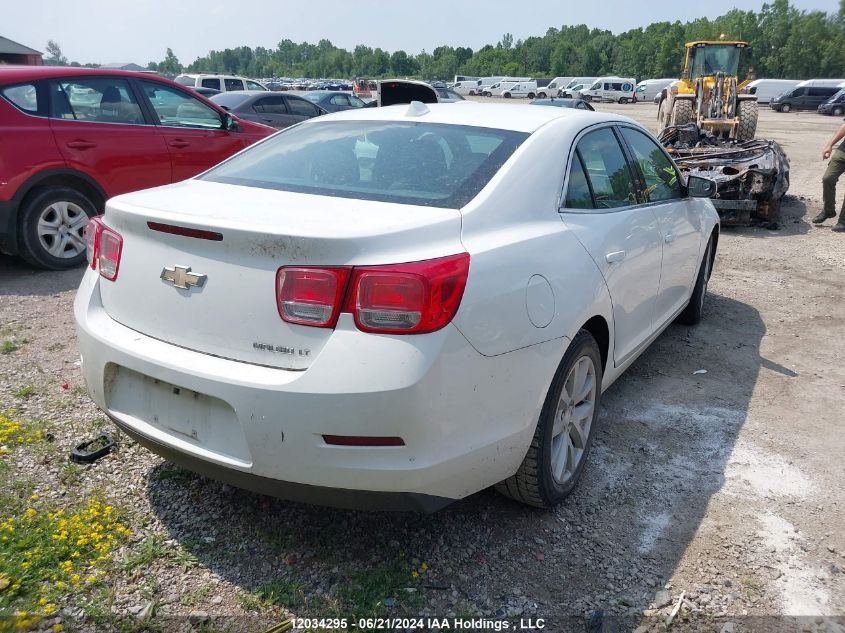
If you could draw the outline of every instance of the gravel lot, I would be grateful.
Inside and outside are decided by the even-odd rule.
[[[305,616],[412,614],[548,619],[547,630],[568,630],[564,619],[591,617],[596,630],[665,630],[665,619],[683,592],[685,601],[672,629],[720,631],[770,630],[787,622],[772,616],[816,616],[803,621],[803,630],[845,631],[845,436],[840,415],[845,405],[845,305],[845,237],[808,223],[821,208],[821,147],[840,121],[813,113],[779,114],[762,108],[758,136],[778,140],[791,158],[792,182],[779,230],[724,229],[703,323],[695,329],[672,325],[604,396],[602,416],[588,470],[568,502],[552,513],[525,508],[486,490],[431,516],[347,512],[293,504],[248,493],[185,473],[122,437],[118,450],[72,478],[61,477],[69,448],[107,424],[84,395],[70,307],[82,270],[60,273],[31,270],[15,259],[0,256],[0,342],[13,341],[19,349],[0,355],[0,408],[27,420],[44,420],[53,440],[48,451],[18,452],[15,464],[20,476],[37,480],[39,495],[62,502],[99,490],[129,512],[134,541],[118,553],[118,562],[148,551],[150,562],[131,571],[117,565],[103,588],[86,597],[69,595],[62,614],[81,616],[96,602],[107,613],[148,617],[168,630],[196,623],[220,615],[257,617],[234,621],[254,630],[289,613]],[[655,105],[597,106],[628,115],[655,129]],[[613,628],[612,616],[628,617],[623,628]],[[106,626],[102,615],[88,627]],[[34,390],[27,398],[19,394],[26,385]],[[232,623],[215,620],[212,629]]]

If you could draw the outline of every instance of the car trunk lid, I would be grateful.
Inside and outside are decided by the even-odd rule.
[[[105,311],[116,321],[145,335],[193,350],[246,362],[294,370],[306,369],[331,336],[334,330],[287,323],[280,317],[276,301],[276,273],[281,266],[344,266],[390,264],[423,260],[461,252],[459,210],[310,195],[203,181],[194,180],[117,197],[108,202],[104,223],[122,236],[123,245],[117,281],[101,280],[100,289]],[[222,237],[173,235],[168,227],[217,233]]]

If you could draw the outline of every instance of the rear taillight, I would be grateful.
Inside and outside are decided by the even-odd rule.
[[[467,252],[438,259],[394,265],[347,268],[314,268],[282,267],[277,274],[277,302],[280,315],[286,322],[319,327],[335,327],[341,309],[352,314],[357,327],[364,332],[415,334],[434,332],[446,326],[453,318],[460,304],[468,277],[470,257]]]
[[[318,327],[334,328],[337,321],[350,270],[349,268],[310,268],[284,267],[277,272],[277,304],[280,316],[287,322]]]
[[[86,244],[86,253],[90,267],[95,270],[99,267],[100,276],[113,282],[117,278],[122,248],[122,237],[116,232],[104,225],[101,215],[91,219],[85,229],[84,235]]]

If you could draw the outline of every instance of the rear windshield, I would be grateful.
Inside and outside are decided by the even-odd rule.
[[[175,78],[175,82],[176,82],[182,85],[189,86],[194,86],[195,82],[194,78],[189,76],[180,75]]]
[[[249,149],[201,176],[203,180],[310,194],[459,209],[474,198],[529,134],[518,132],[469,126],[397,121],[319,121],[293,127]]]
[[[211,100],[222,107],[230,110],[237,107],[251,97],[251,95],[241,94],[220,93],[212,96]]]

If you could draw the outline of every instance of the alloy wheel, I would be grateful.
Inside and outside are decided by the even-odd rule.
[[[37,231],[40,242],[45,251],[54,257],[62,259],[70,259],[75,257],[85,250],[86,246],[83,234],[84,229],[90,219],[83,208],[73,202],[63,201],[56,201],[44,208],[39,215]]]
[[[567,484],[576,473],[586,450],[592,424],[598,386],[596,378],[596,368],[592,359],[588,356],[582,356],[575,363],[564,381],[555,414],[551,445],[551,459],[552,475],[558,484]]]

